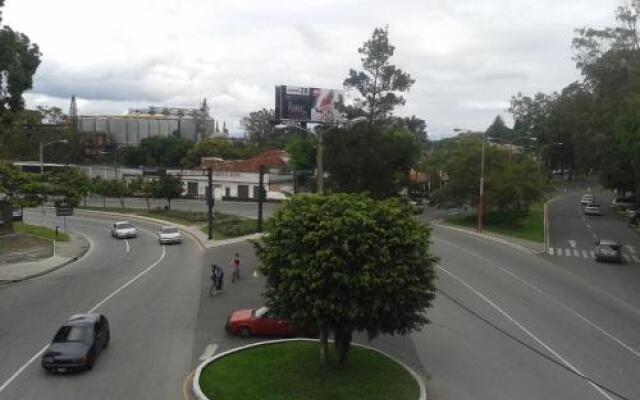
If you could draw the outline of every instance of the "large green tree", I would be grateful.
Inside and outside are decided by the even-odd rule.
[[[485,132],[486,137],[505,139],[513,139],[513,131],[511,128],[507,127],[503,119],[500,115],[497,115],[492,123]]]
[[[368,117],[370,124],[386,120],[397,106],[404,105],[406,100],[400,94],[409,90],[415,81],[409,74],[404,72],[396,66],[391,64],[390,60],[394,53],[395,47],[389,43],[389,29],[385,28],[375,28],[371,37],[357,50],[361,54],[362,70],[350,69],[348,77],[344,80],[343,85],[348,88],[356,89],[362,97],[361,105],[350,111],[351,117],[361,115]]]
[[[325,149],[325,170],[329,173],[328,186],[332,191],[353,193],[362,192],[367,192],[375,198],[383,198],[398,195],[401,190],[407,186],[410,171],[420,158],[420,147],[414,135],[404,130],[387,130],[380,126],[361,123],[350,127],[333,129],[325,133],[324,143]]]
[[[313,170],[316,166],[317,140],[310,136],[296,136],[285,146],[285,150],[290,157],[289,166],[294,170]]]
[[[184,188],[182,180],[179,176],[168,175],[164,175],[153,181],[151,188],[152,193],[154,198],[161,199],[159,198],[166,199],[168,203],[168,209],[171,210],[171,201],[176,198],[178,198],[182,195]]]
[[[143,139],[138,147],[126,147],[118,151],[118,157],[123,164],[128,166],[135,167],[142,165],[157,167],[177,167],[181,166],[194,144],[187,139],[176,136],[161,137],[161,135],[149,138]]]
[[[285,203],[267,225],[267,234],[255,245],[260,264],[259,269],[266,278],[265,296],[269,307],[277,314],[290,319],[298,327],[318,329],[321,339],[321,359],[326,363],[327,340],[330,332],[334,333],[339,365],[345,367],[353,332],[364,331],[372,338],[380,334],[406,334],[428,322],[425,312],[431,305],[435,295],[435,258],[429,250],[429,228],[413,218],[409,207],[396,199],[379,202],[360,194],[335,194],[323,196],[315,195],[294,197]]]
[[[27,35],[13,30],[8,26],[1,26],[0,33],[0,70],[2,87],[0,87],[0,119],[7,110],[16,111],[20,110],[24,108],[23,92],[32,88],[33,81],[33,77],[40,63],[41,54],[38,47],[35,43],[31,43]],[[0,9],[4,5],[0,2]]]

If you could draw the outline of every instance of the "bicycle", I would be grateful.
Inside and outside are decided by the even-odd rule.
[[[240,269],[238,265],[234,265],[233,267],[232,276],[232,283],[236,283],[235,282],[240,280]]]

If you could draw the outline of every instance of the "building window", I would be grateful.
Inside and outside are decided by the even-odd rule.
[[[238,185],[238,198],[248,199],[249,197],[249,186],[247,185]]]
[[[225,197],[231,197],[231,191],[230,187],[225,187]]]

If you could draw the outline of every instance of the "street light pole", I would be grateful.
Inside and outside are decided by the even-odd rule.
[[[43,161],[43,157],[44,147],[45,147],[52,144],[59,143],[68,143],[68,140],[64,139],[60,140],[57,140],[46,143],[43,143],[41,140],[39,143],[39,148],[40,168],[40,174],[44,173]]]
[[[483,211],[484,203],[483,199],[484,193],[484,180],[485,158],[485,142],[486,136],[483,132],[482,141],[481,166],[480,177],[479,199],[478,206],[478,219],[477,223],[478,227],[478,232],[482,232],[483,224]]]

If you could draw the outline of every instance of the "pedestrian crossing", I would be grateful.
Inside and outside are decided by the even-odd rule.
[[[547,251],[547,255],[551,256],[572,258],[585,259],[595,259],[595,255],[594,250],[581,249],[573,247],[550,247]],[[623,246],[622,256],[625,261],[629,263],[640,263],[640,255],[633,246]]]

